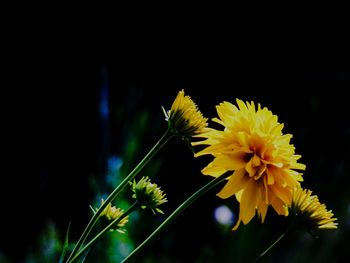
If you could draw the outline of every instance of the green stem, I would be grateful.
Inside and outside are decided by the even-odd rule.
[[[196,192],[186,200],[170,215],[163,221],[161,225],[157,226],[159,227],[153,231],[153,233],[128,255],[122,262],[123,263],[124,263],[128,261],[134,256],[142,249],[143,249],[146,244],[150,242],[165,228],[184,210],[201,196],[209,190],[227,178],[231,174],[225,174],[218,177],[208,183]]]
[[[255,259],[252,263],[255,263],[260,261],[272,248],[290,232],[293,227],[293,225],[290,225],[288,229],[278,238],[262,253],[256,258]]]
[[[92,245],[89,249],[84,257],[81,261],[81,263],[89,262],[88,261],[92,253],[94,248],[96,245],[96,243]]]
[[[174,135],[170,131],[170,129],[168,129],[159,140],[143,159],[140,162],[128,175],[113,191],[102,204],[90,220],[88,224],[84,230],[73,250],[66,262],[69,262],[72,257],[77,253],[84,243],[89,234],[96,223],[100,215],[107,205],[114,200],[117,196],[124,188],[139,172],[152,158],[156,154]]]
[[[67,262],[72,263],[75,261],[88,249],[93,245],[94,245],[97,240],[101,238],[104,234],[116,225],[124,218],[137,208],[138,202],[136,202],[138,201],[134,202],[122,216],[116,219],[112,222],[95,236],[95,237],[91,239],[91,241],[87,244],[69,261]]]

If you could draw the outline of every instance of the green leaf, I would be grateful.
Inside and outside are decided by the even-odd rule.
[[[69,244],[68,240],[69,234],[71,223],[72,222],[69,222],[68,227],[66,233],[65,240],[64,242],[62,251],[61,256],[59,262],[59,263],[63,263],[64,258],[67,251],[68,245]]]

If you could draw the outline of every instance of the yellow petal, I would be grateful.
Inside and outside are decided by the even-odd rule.
[[[201,172],[205,175],[218,176],[226,172],[227,171],[232,171],[240,169],[244,167],[245,166],[245,162],[244,162],[242,153],[234,153],[236,154],[224,155],[219,155],[206,167]]]
[[[267,177],[265,177],[267,176],[263,177],[263,189],[265,194],[265,198],[263,199],[265,202],[265,204],[269,204],[269,193],[268,195],[269,191],[268,188]]]
[[[241,202],[242,192],[243,194],[243,189],[239,191],[235,194],[235,196],[238,202]]]
[[[215,165],[222,166],[224,169],[229,170],[236,170],[244,168],[244,167],[246,164],[243,158],[243,154],[240,152],[238,153],[226,155],[219,155],[214,159],[213,163],[215,163]]]
[[[275,182],[273,173],[270,172],[270,169],[268,169],[266,170],[267,178],[267,184],[269,185],[273,185]]]
[[[213,162],[211,163],[210,164],[200,171],[205,175],[209,175],[215,177],[217,177],[221,175],[227,171],[227,170],[222,168],[222,167],[215,165],[213,165]]]
[[[254,157],[252,158],[251,158],[249,162],[246,164],[245,169],[248,173],[250,177],[254,176],[257,170],[257,169],[254,165],[254,160],[253,162]]]
[[[237,132],[236,137],[238,141],[241,146],[249,146],[249,142],[248,135],[246,132],[240,131],[241,132]]]
[[[236,99],[236,102],[239,107],[240,110],[244,112],[248,110],[247,109],[246,105],[242,100],[238,99]]]
[[[271,201],[270,201],[272,206],[277,213],[277,214],[282,215],[288,216],[288,210],[282,201],[273,194],[273,192],[270,192],[270,196]]]
[[[201,151],[195,154],[195,158],[196,157],[208,154],[213,154],[211,155],[227,153],[232,153],[232,146],[229,144],[220,143],[216,143],[216,144],[209,146]],[[192,145],[200,145],[198,144],[192,143]]]
[[[256,178],[255,178],[256,180],[260,178],[265,172],[267,168],[265,164],[263,164],[260,166],[259,167],[257,171]]]
[[[263,200],[265,199],[261,199],[258,203],[258,207],[257,208],[259,215],[261,219],[261,221],[263,224],[267,213],[268,207],[268,206]]]
[[[229,198],[245,187],[248,181],[249,181],[249,177],[245,176],[245,172],[244,169],[239,169],[241,170],[236,170],[230,177],[228,181],[221,191],[217,194],[217,196],[223,199]]]
[[[262,223],[263,223],[266,216],[267,211],[268,207],[268,203],[264,201],[266,200],[265,190],[265,187],[263,183],[259,182],[258,184],[257,191],[258,196],[257,205],[257,210],[258,214],[262,221]]]
[[[281,175],[283,176],[284,180],[288,186],[292,187],[296,187],[300,184],[299,183],[294,177],[290,176],[288,172],[282,172]]]
[[[257,183],[253,180],[249,180],[246,187],[243,192],[240,204],[240,216],[244,224],[246,224],[254,217],[257,204],[258,196],[258,192]]]
[[[286,183],[285,177],[280,169],[272,169],[271,168],[270,173],[273,174],[275,183],[276,184],[279,186],[281,186],[286,187],[287,185],[287,181]]]
[[[306,165],[301,163],[295,163],[291,164],[290,168],[293,169],[304,170],[306,169]]]
[[[239,218],[236,224],[233,228],[232,231],[233,231],[237,230],[242,220]]]
[[[278,186],[279,185],[273,184],[275,185],[270,185],[269,188],[275,195],[278,198],[283,201],[284,204],[290,204],[292,200],[292,193],[290,189],[290,188]]]
[[[225,126],[224,122],[217,118],[213,118],[212,121],[224,126]]]
[[[289,169],[285,171],[286,173],[297,181],[302,182],[303,180],[302,173],[296,172],[298,171],[290,170]]]
[[[216,109],[219,117],[226,126],[230,126],[232,124],[233,120],[234,112],[238,110],[234,105],[228,102],[222,102],[224,103],[220,103],[220,105],[216,106]]]

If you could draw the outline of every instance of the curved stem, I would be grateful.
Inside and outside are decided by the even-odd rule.
[[[136,202],[134,202],[122,216],[118,218],[113,221],[106,227],[93,238],[92,238],[90,242],[83,247],[70,261],[67,262],[72,263],[76,260],[89,248],[93,245],[94,245],[97,240],[101,238],[104,234],[116,225],[124,218],[133,211],[134,211],[138,204],[137,200]]]
[[[124,179],[113,191],[102,204],[90,220],[83,232],[74,248],[66,262],[68,263],[73,256],[77,253],[84,243],[86,239],[90,233],[93,227],[96,223],[100,215],[107,205],[114,200],[119,193],[123,190],[127,183],[133,179],[139,172],[152,158],[156,153],[174,136],[168,128],[167,130],[155,145],[133,170]]]
[[[290,232],[293,227],[293,225],[290,225],[288,229],[278,238],[263,252],[256,258],[255,259],[252,263],[254,263],[258,262],[280,241]]]
[[[133,257],[142,249],[143,249],[146,244],[150,242],[165,228],[184,210],[201,196],[209,190],[224,180],[229,176],[232,174],[225,174],[216,178],[208,183],[196,192],[186,200],[170,215],[163,221],[161,225],[159,225],[157,229],[156,228],[150,236],[149,236],[122,261],[122,263],[124,263],[128,261]]]

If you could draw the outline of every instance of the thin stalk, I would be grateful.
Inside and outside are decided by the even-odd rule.
[[[136,202],[138,201],[134,202],[122,216],[116,219],[112,222],[100,232],[93,238],[92,238],[90,242],[83,247],[70,261],[67,262],[72,263],[75,261],[88,249],[93,245],[94,245],[97,240],[101,238],[104,234],[116,225],[124,218],[137,208],[138,202]]]
[[[89,259],[92,253],[95,246],[96,246],[96,242],[95,244],[91,246],[84,257],[81,261],[81,263],[85,263],[88,262]]]
[[[252,263],[255,263],[260,261],[274,246],[278,243],[290,232],[293,227],[293,225],[291,225],[287,230],[272,243],[269,247],[256,258],[255,259]]]
[[[167,227],[178,215],[195,201],[209,190],[224,180],[229,176],[232,174],[224,174],[212,180],[192,195],[186,200],[170,215],[163,221],[161,225],[159,225],[157,229],[155,229],[151,235],[150,235],[121,262],[123,263],[127,262],[133,257],[158,235],[159,235],[161,231]]]
[[[124,179],[113,191],[102,204],[90,220],[79,239],[72,252],[66,262],[68,263],[73,256],[77,253],[84,243],[89,234],[96,223],[100,215],[107,205],[114,200],[117,196],[124,188],[140,171],[152,158],[156,153],[174,136],[168,128],[167,130],[155,145],[133,170]]]

